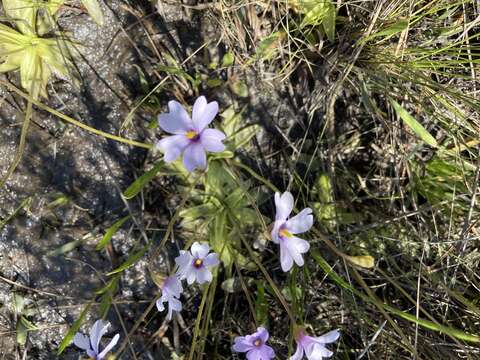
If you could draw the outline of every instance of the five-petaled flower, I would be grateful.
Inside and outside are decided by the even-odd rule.
[[[204,96],[200,96],[194,103],[192,111],[192,119],[181,104],[173,100],[168,102],[169,113],[164,113],[159,115],[158,120],[159,126],[166,132],[174,135],[166,137],[159,141],[156,146],[161,151],[164,153],[164,161],[171,162],[175,160],[183,153],[183,163],[186,169],[191,173],[196,168],[205,169],[207,165],[206,151],[211,152],[221,152],[226,148],[222,142],[225,138],[225,134],[218,130],[214,129],[208,127],[218,112],[218,103],[215,101],[208,103]]]
[[[232,348],[235,352],[246,352],[247,360],[269,360],[274,358],[275,356],[274,350],[269,346],[266,343],[269,337],[268,331],[264,327],[259,327],[256,332],[250,335],[245,336],[241,337],[236,337],[234,340],[234,344]]]
[[[218,255],[215,253],[209,253],[210,249],[208,244],[200,244],[198,241],[192,244],[190,252],[181,250],[179,256],[174,260],[178,266],[177,275],[182,279],[186,279],[189,285],[196,281],[200,284],[212,281],[212,274],[208,268],[218,265],[219,263]]]
[[[86,351],[88,356],[93,359],[98,360],[102,360],[106,355],[117,343],[119,339],[120,335],[116,334],[105,348],[100,352],[99,350],[99,346],[101,339],[106,332],[109,325],[109,323],[101,320],[97,320],[94,324],[90,330],[90,337],[87,336],[81,333],[76,333],[73,340],[74,344],[78,347]]]
[[[338,330],[334,330],[327,333],[321,336],[317,337],[306,336],[304,329],[297,328],[294,335],[297,346],[296,352],[291,356],[289,360],[302,360],[305,353],[308,360],[322,360],[322,358],[328,358],[332,356],[333,352],[329,350],[325,347],[325,344],[329,344],[335,342],[339,338],[340,334]]]
[[[310,247],[308,242],[293,235],[306,232],[312,227],[313,223],[312,209],[306,208],[295,216],[289,219],[289,216],[293,209],[294,201],[292,194],[290,192],[286,192],[281,195],[275,192],[276,216],[274,226],[271,233],[273,241],[280,245],[280,256],[282,271],[287,272],[293,267],[293,260],[299,266],[303,266],[304,262],[302,254],[307,252]]]
[[[162,288],[162,296],[158,299],[156,303],[157,309],[161,312],[165,310],[164,302],[168,302],[168,314],[167,316],[168,320],[171,320],[173,311],[180,312],[182,309],[182,304],[179,299],[183,290],[182,285],[180,280],[177,275],[172,275],[164,280]]]

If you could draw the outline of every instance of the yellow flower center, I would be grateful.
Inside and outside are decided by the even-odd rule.
[[[197,137],[198,135],[199,134],[195,131],[189,131],[186,133],[186,137],[191,140]]]
[[[284,228],[279,231],[279,235],[282,237],[286,237],[289,238],[293,236],[288,230]]]
[[[203,265],[203,260],[201,259],[196,259],[194,262],[194,267],[199,268]]]
[[[259,347],[261,344],[262,343],[260,339],[256,339],[253,344],[257,347]]]

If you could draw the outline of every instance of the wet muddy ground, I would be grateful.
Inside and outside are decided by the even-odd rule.
[[[106,228],[126,211],[120,193],[135,179],[136,167],[143,162],[146,152],[92,135],[62,122],[44,111],[39,110],[34,113],[23,160],[0,194],[0,215],[2,220],[12,217],[0,230],[0,352],[3,359],[54,359],[59,343],[86,303],[94,298],[93,291],[98,290],[106,279],[103,274],[112,269],[112,256],[94,251],[94,247]],[[81,53],[84,59],[77,58],[76,64],[80,73],[80,88],[63,81],[57,81],[49,86],[48,105],[93,127],[115,134],[129,110],[131,93],[130,83],[136,80],[133,64],[139,63],[137,54],[120,29],[131,21],[120,1],[113,1],[104,9],[105,25],[101,28],[95,25],[86,14],[65,10],[61,23],[82,44]],[[0,171],[4,174],[15,152],[21,126],[24,101],[1,90],[0,123]],[[121,305],[121,310],[127,325],[143,307],[137,303],[152,297],[154,286],[146,277],[145,261],[141,261],[129,270],[123,280],[119,298],[128,303],[134,302],[135,306]],[[24,299],[23,313],[39,329],[29,332],[25,346],[18,346],[15,331],[21,314],[15,309],[15,295]],[[124,229],[115,235],[115,255],[122,256],[131,246],[134,240]],[[145,135],[132,130],[123,136],[148,140]],[[66,358],[77,358],[79,354],[73,346],[66,349]],[[118,319],[111,318],[112,323],[118,328]],[[94,319],[88,319],[87,329]],[[61,248],[67,244],[73,249]],[[16,77],[9,75],[14,83]],[[22,210],[14,213],[23,204]]]

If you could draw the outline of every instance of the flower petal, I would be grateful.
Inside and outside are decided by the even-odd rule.
[[[278,244],[280,242],[279,233],[281,227],[285,222],[285,220],[278,220],[276,221],[275,222],[271,233],[271,237],[273,242]]]
[[[275,357],[275,353],[272,347],[271,347],[267,345],[263,345],[260,350],[261,351],[262,359],[269,360],[274,358]]]
[[[261,349],[261,348],[254,347],[249,351],[247,352],[246,356],[247,360],[267,360],[262,357],[263,353]]]
[[[207,151],[212,152],[220,152],[225,150],[225,146],[222,142],[226,137],[224,133],[216,129],[211,129],[207,128],[201,133],[200,140],[203,146]]]
[[[296,352],[288,359],[291,360],[302,360],[304,351],[302,346],[301,345],[297,343],[297,345]]]
[[[248,341],[246,337],[242,336],[241,336],[234,338],[234,344],[232,348],[235,352],[246,352],[252,349],[253,347],[253,345]]]
[[[291,237],[281,242],[287,248],[290,255],[298,266],[303,266],[304,262],[302,254],[307,252],[311,246],[307,241],[297,237]]]
[[[173,311],[179,312],[182,308],[182,304],[181,301],[175,298],[171,297],[168,302],[168,310],[167,319],[170,320],[172,319]]]
[[[219,263],[218,254],[214,253],[210,253],[212,254],[207,255],[204,260],[204,265],[208,267],[211,267],[219,265]]]
[[[322,360],[323,358],[327,358],[330,357],[334,354],[324,346],[320,344],[313,342],[311,343],[310,343],[305,347],[305,351],[306,355],[309,360]]]
[[[286,222],[286,226],[289,232],[293,234],[298,234],[303,233],[307,231],[312,227],[313,223],[313,217],[311,208],[306,208],[298,214]]]
[[[207,166],[206,155],[205,150],[200,142],[192,143],[186,147],[184,152],[183,163],[188,172],[193,172],[196,168],[205,169]]]
[[[158,115],[158,122],[160,127],[165,131],[169,133],[176,134],[184,134],[189,131],[193,130],[194,125],[190,118],[188,114],[182,105],[176,101],[173,100],[168,102],[169,111],[171,112]]]
[[[107,331],[109,324],[108,322],[104,322],[102,319],[96,321],[90,330],[90,341],[92,348],[97,355],[99,352],[98,348],[100,341],[103,336]]]
[[[158,149],[164,154],[164,161],[168,163],[176,160],[179,156],[184,150],[191,142],[185,135],[175,135],[171,136],[168,136],[164,138],[157,142],[156,147]]]
[[[120,335],[118,334],[116,334],[105,348],[98,356],[97,359],[99,360],[103,359],[108,352],[116,345],[120,337]]]
[[[186,275],[186,280],[189,285],[193,284],[195,281],[197,277],[197,270],[192,266],[190,270]]]
[[[177,312],[180,312],[182,309],[182,304],[180,300],[175,298],[171,298],[169,301],[169,308]]]
[[[90,342],[89,338],[85,335],[81,333],[76,333],[73,339],[74,344],[78,347],[83,350],[87,350],[90,349]]]
[[[180,297],[180,296],[183,291],[182,285],[180,280],[177,275],[173,275],[169,277],[165,280],[165,281],[162,288],[162,294],[167,294],[165,295],[176,297]]]
[[[259,338],[262,342],[262,343],[266,343],[268,341],[269,335],[268,331],[264,328],[262,327],[258,327],[256,333],[253,335]]]
[[[191,247],[191,254],[192,254],[194,258],[203,259],[206,257],[210,250],[209,245],[205,243],[194,242]]]
[[[159,312],[163,312],[165,309],[164,302],[167,301],[167,298],[163,296],[161,298],[157,299],[156,304],[156,306]]]
[[[294,201],[293,197],[291,193],[287,191],[280,195],[280,193],[275,193],[276,216],[276,220],[286,220],[290,214],[292,210],[294,205]]]
[[[183,279],[187,277],[191,270],[191,265],[193,261],[193,258],[190,253],[183,250],[181,250],[179,256],[175,258],[175,262],[178,266],[177,272],[176,272],[180,279]]]
[[[211,123],[218,112],[219,107],[217,102],[215,101],[208,103],[204,96],[200,96],[195,102],[193,106],[192,113],[192,119],[194,124],[197,131],[200,132],[204,129]]]
[[[284,272],[289,272],[293,265],[293,259],[287,246],[285,246],[284,241],[280,242],[280,255],[281,267]]]
[[[204,267],[199,269],[198,269],[196,273],[197,282],[200,284],[211,282],[213,277],[211,271]]]
[[[314,340],[315,341],[323,344],[327,344],[335,342],[340,336],[340,332],[337,330],[333,330],[331,331],[318,337],[313,338]]]

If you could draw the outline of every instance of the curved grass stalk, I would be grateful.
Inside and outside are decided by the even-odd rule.
[[[24,150],[25,150],[26,140],[28,134],[28,130],[33,109],[32,106],[32,102],[33,98],[31,97],[28,101],[24,119],[21,131],[19,145],[13,161],[9,167],[6,174],[2,178],[0,181],[0,190],[4,186],[19,164],[23,156]]]
[[[203,322],[203,326],[201,330],[200,339],[201,338],[197,359],[202,360],[206,342],[210,320],[211,320],[211,315],[213,307],[213,303],[217,287],[218,277],[214,275],[214,278],[211,284],[208,295],[208,301],[207,305],[205,318]]]
[[[26,93],[22,91],[15,86],[3,80],[0,80],[0,84],[6,87],[14,92],[20,96],[26,99],[41,109],[46,111],[57,117],[82,129],[99,136],[123,143],[134,146],[144,148],[149,150],[153,148],[153,145],[125,138],[108,133],[94,128],[84,124],[83,123],[57,111],[42,103]]]
[[[208,285],[204,287],[204,291],[200,305],[198,309],[198,314],[195,323],[195,328],[194,328],[192,344],[188,360],[192,360],[194,355],[197,342],[198,335],[200,328],[201,319],[203,314],[203,312],[210,288],[211,284],[213,283],[209,283]]]

